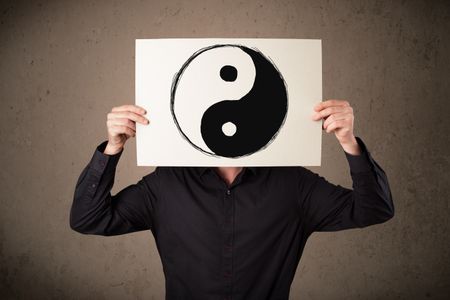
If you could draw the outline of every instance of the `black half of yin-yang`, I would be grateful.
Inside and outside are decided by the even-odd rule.
[[[206,144],[216,155],[233,158],[252,154],[264,148],[276,135],[283,123],[286,116],[288,104],[287,94],[285,84],[281,75],[271,62],[259,52],[243,46],[238,46],[252,58],[256,72],[255,80],[252,89],[239,100],[224,100],[216,103],[209,107],[205,112],[201,120],[201,135]],[[225,134],[222,130],[222,126],[229,121],[236,126],[236,130],[234,134],[230,136]],[[239,69],[237,75],[239,77]]]

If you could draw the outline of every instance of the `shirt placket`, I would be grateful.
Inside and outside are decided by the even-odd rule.
[[[231,188],[227,187],[225,191],[224,200],[224,212],[223,235],[223,243],[222,247],[223,259],[223,266],[222,275],[225,281],[226,285],[226,289],[224,297],[224,300],[232,300],[232,288],[233,270],[232,266],[233,252],[233,243],[234,221],[234,209],[233,192]]]

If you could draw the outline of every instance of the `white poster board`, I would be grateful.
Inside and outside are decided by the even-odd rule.
[[[143,166],[319,166],[321,161],[321,147],[322,123],[311,119],[314,105],[322,100],[321,40],[291,39],[136,39],[136,104],[146,109],[150,125],[136,124],[137,165]]]

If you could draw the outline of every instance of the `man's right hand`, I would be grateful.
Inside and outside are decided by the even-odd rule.
[[[125,143],[130,137],[134,137],[136,133],[136,121],[145,125],[149,124],[149,120],[143,116],[147,113],[145,109],[135,105],[121,105],[123,106],[113,107],[110,113],[108,113],[107,117],[108,143],[104,151],[105,154],[112,155],[119,153],[123,148]]]

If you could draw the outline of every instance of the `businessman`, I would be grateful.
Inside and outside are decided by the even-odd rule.
[[[353,185],[352,189],[333,184],[317,174],[302,167],[159,167],[136,183],[128,186],[115,195],[111,195],[117,165],[127,140],[135,135],[136,122],[151,126],[144,109],[134,105],[115,106],[107,117],[108,139],[97,146],[90,161],[81,174],[76,184],[70,216],[70,227],[79,233],[109,236],[147,230],[152,231],[161,259],[166,282],[166,299],[229,299],[238,300],[288,299],[291,284],[308,237],[314,232],[361,228],[387,221],[394,216],[394,207],[386,173],[372,157],[362,140],[353,133],[354,116],[352,107],[346,100],[328,100],[315,105],[311,122],[323,122],[323,129],[328,133],[334,133],[348,162]]]

